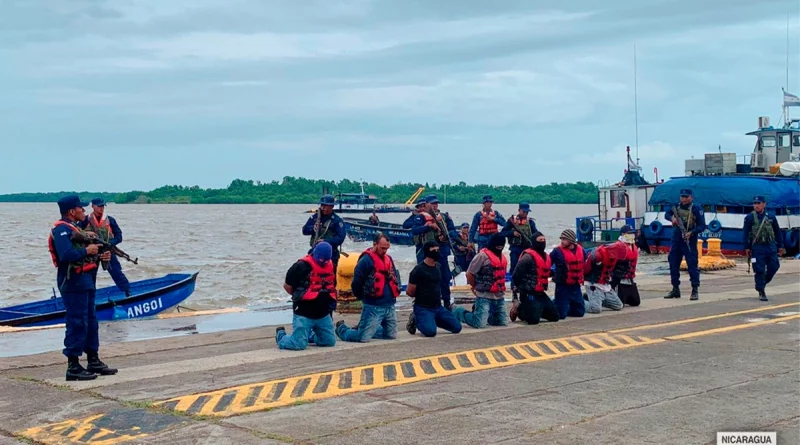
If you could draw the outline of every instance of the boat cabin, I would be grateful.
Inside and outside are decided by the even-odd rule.
[[[751,173],[766,173],[775,174],[780,163],[800,161],[800,119],[793,119],[781,128],[773,128],[769,123],[769,117],[758,117],[759,129],[746,135],[756,136],[757,139],[750,162]]]
[[[631,159],[628,147],[628,168],[625,172],[622,181],[610,186],[600,187],[598,191],[598,214],[576,218],[576,230],[579,242],[586,247],[593,247],[600,244],[616,241],[619,237],[622,226],[629,225],[637,230],[641,228],[650,197],[658,184],[650,184],[642,177],[640,167]]]
[[[370,210],[374,209],[377,201],[376,196],[365,194],[367,193],[338,193],[336,202],[334,206],[334,209],[339,211]]]

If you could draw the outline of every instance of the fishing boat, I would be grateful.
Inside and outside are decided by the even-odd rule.
[[[193,293],[198,272],[168,274],[162,277],[131,282],[131,297],[127,296],[115,286],[96,289],[95,305],[98,321],[113,321],[154,316],[172,308],[184,301]],[[0,309],[0,325],[18,327],[43,326],[64,323],[66,313],[62,297],[55,296],[55,290],[54,295],[49,299],[7,307]]]
[[[628,148],[628,167],[622,182],[598,188],[598,214],[576,218],[576,230],[580,244],[591,247],[616,240],[623,225],[630,225],[638,231],[637,245],[644,251],[654,253],[667,253],[670,249],[673,229],[671,221],[664,218],[666,211],[678,204],[681,189],[692,189],[693,202],[703,208],[707,228],[697,237],[702,240],[720,239],[722,254],[729,256],[745,256],[745,249],[743,228],[745,216],[753,211],[753,196],[766,196],[768,210],[775,214],[788,255],[793,255],[800,251],[800,119],[788,119],[787,106],[800,106],[800,99],[784,91],[784,114],[787,118],[781,128],[770,126],[768,117],[758,117],[758,129],[745,134],[756,137],[755,147],[750,155],[741,156],[743,162],[737,162],[737,153],[705,153],[702,158],[685,160],[685,175],[667,179],[650,185],[641,177],[637,163],[633,162]]]
[[[413,209],[413,203],[421,194],[424,190],[424,187],[420,187],[403,205],[395,206],[377,203],[377,197],[374,195],[366,194],[362,183],[360,193],[338,193],[335,195],[334,212],[339,213],[379,213],[383,214],[388,213],[410,213]],[[309,209],[305,213],[314,213],[318,209]]]
[[[368,219],[350,218],[343,218],[346,233],[349,239],[355,242],[363,242],[367,241],[371,242],[379,232],[383,233],[389,237],[389,241],[395,245],[413,246],[414,244],[411,229],[404,229],[401,224],[382,222],[373,225]]]

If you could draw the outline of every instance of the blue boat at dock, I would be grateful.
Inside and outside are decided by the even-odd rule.
[[[115,286],[96,289],[95,305],[98,321],[115,321],[153,316],[170,309],[183,302],[193,293],[198,272],[168,274],[162,277],[131,282],[131,296],[128,297]],[[62,298],[54,296],[49,299],[7,307],[0,309],[0,326],[22,327],[43,326],[64,323],[66,313]]]
[[[350,218],[343,218],[346,233],[349,239],[355,242],[372,242],[375,236],[380,232],[388,236],[390,242],[395,245],[412,246],[414,245],[411,229],[404,229],[401,224],[382,222],[375,224],[370,223],[368,219]]]
[[[638,233],[637,243],[642,251],[653,253],[667,253],[670,249],[673,231],[672,222],[664,218],[665,212],[679,203],[680,189],[692,189],[695,204],[702,206],[707,227],[697,238],[703,240],[720,239],[722,254],[732,256],[745,256],[745,248],[743,228],[745,216],[753,211],[753,196],[766,196],[768,210],[774,213],[783,238],[787,254],[793,256],[800,252],[800,119],[787,119],[781,127],[770,126],[768,117],[758,117],[758,129],[746,134],[757,138],[751,155],[738,156],[734,153],[705,153],[704,157],[685,159],[685,175],[671,178],[650,184],[641,177],[641,169],[628,153],[628,167],[621,182],[598,188],[598,214],[576,218],[576,230],[579,242],[590,248],[616,240],[623,225],[631,225]],[[785,106],[784,115],[789,116]]]

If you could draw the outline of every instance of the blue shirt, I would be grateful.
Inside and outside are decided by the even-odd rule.
[[[57,270],[57,286],[60,292],[77,292],[95,289],[94,273],[78,273],[69,270],[71,263],[84,259],[87,255],[86,248],[73,248],[73,244],[70,238],[75,231],[66,225],[57,225],[51,232],[59,264]],[[61,219],[71,225],[78,227],[78,225],[67,219]]]
[[[759,214],[759,225],[761,222],[765,214],[769,219],[775,235],[775,243],[779,249],[784,247],[784,242],[783,237],[774,214],[765,210],[763,213]],[[750,236],[754,223],[754,218],[752,212],[744,218],[743,241],[743,245],[748,249],[752,248]],[[755,230],[759,230],[757,226]]]
[[[333,248],[335,250],[342,245],[345,240],[346,234],[343,220],[337,215],[334,213],[329,216],[323,215],[321,221],[321,230],[324,230],[326,223],[330,220],[330,224],[328,228],[328,234],[332,234],[334,235],[327,238],[323,238],[322,241],[328,242]],[[302,229],[302,234],[308,236],[314,236],[314,226],[317,220],[317,213],[314,213],[308,220]]]
[[[690,232],[692,238],[696,238],[698,234],[703,232],[706,228],[704,214],[701,207],[693,203],[688,205],[679,204],[680,209],[687,210],[691,205],[692,216],[695,226]],[[673,240],[682,240],[682,233],[680,227],[674,227],[672,234]],[[673,216],[677,216],[673,211],[672,207],[665,212],[665,219],[671,220]]]
[[[375,267],[371,257],[365,254],[359,260],[355,269],[351,287],[354,295],[364,303],[377,306],[389,306],[394,305],[396,300],[392,293],[388,279],[384,287],[383,294],[380,298],[367,297],[365,285],[370,274],[374,272]],[[399,290],[401,283],[400,276],[395,265],[394,270],[395,275],[397,278],[397,285]],[[392,263],[394,267],[393,259]]]

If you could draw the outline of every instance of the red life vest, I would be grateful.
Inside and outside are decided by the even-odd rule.
[[[615,249],[618,247],[613,244],[600,246],[596,249],[594,257],[589,256],[586,261],[584,270],[586,274],[586,280],[599,284],[609,284],[611,279],[612,274],[619,260],[625,258],[618,258],[619,255],[610,253],[608,249]],[[594,264],[599,261],[600,265]]]
[[[544,258],[532,249],[527,249],[522,252],[529,255],[534,259],[536,267],[536,284],[534,290],[536,292],[543,292],[547,290],[548,286],[548,279],[551,274],[551,260],[549,256],[545,254]]]
[[[301,299],[304,300],[313,300],[317,298],[320,292],[324,290],[335,300],[337,296],[334,280],[334,269],[332,261],[328,261],[325,266],[320,266],[310,254],[300,260],[308,264],[312,269],[309,279],[307,288]]]
[[[638,248],[634,245],[630,245],[628,248],[628,253],[627,257],[628,263],[628,268],[623,278],[626,279],[633,280],[635,277],[636,268],[638,260]]]
[[[561,246],[558,247],[561,251],[565,259],[567,268],[566,285],[574,285],[576,284],[581,285],[584,283],[584,252],[581,246],[576,244],[576,248],[574,252],[569,249],[566,249]]]
[[[481,251],[486,253],[487,257],[489,258],[493,273],[493,281],[489,291],[490,293],[504,292],[506,288],[505,286],[506,278],[507,261],[504,255],[498,256],[488,248],[481,249]]]
[[[487,213],[482,211],[482,217],[479,223],[478,231],[480,235],[488,235],[493,234],[498,232],[498,224],[494,220],[496,214],[493,210]]]
[[[397,278],[394,271],[394,266],[392,258],[387,254],[382,258],[370,248],[364,251],[362,255],[369,255],[373,262],[375,270],[374,277],[371,275],[373,282],[373,290],[372,297],[380,298],[383,294],[387,279],[389,280],[389,284],[392,294],[396,298],[400,295],[400,291]]]
[[[73,264],[73,272],[78,273],[85,273],[96,269],[98,265],[94,262],[82,260]],[[52,229],[48,239],[48,247],[54,267],[59,267],[58,253],[55,247]],[[63,220],[59,220],[54,223],[53,229],[62,225],[66,225],[75,232],[80,232],[79,228],[72,224]],[[73,243],[73,247],[78,247]]]

